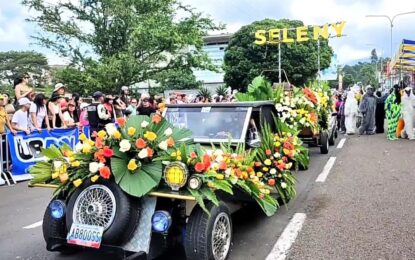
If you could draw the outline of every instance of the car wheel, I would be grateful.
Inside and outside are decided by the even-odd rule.
[[[335,131],[332,131],[332,132],[329,138],[329,145],[331,146],[335,145],[335,137],[336,139],[335,135]]]
[[[69,200],[66,217],[66,226],[69,231],[73,222],[83,224],[99,226],[104,228],[102,243],[113,245],[119,245],[129,239],[134,231],[138,223],[140,213],[139,200],[131,197],[124,193],[118,185],[114,182],[99,179],[96,183],[86,182],[73,193]]]
[[[329,140],[328,133],[325,131],[320,134],[320,150],[321,154],[328,154],[329,150]]]
[[[190,216],[186,227],[185,242],[185,251],[187,259],[192,260],[225,260],[228,256],[230,250],[232,239],[232,219],[228,208],[222,202],[218,207],[209,202],[206,206],[210,213],[210,216],[198,206],[195,207]]]
[[[69,246],[65,243],[66,244],[59,244],[53,243],[52,238],[65,238],[67,233],[65,218],[63,217],[60,219],[54,219],[51,215],[51,210],[49,204],[45,211],[43,219],[42,227],[43,235],[45,241],[47,245],[47,249],[51,251],[57,251],[64,255],[68,255],[73,254],[79,251],[77,248]]]

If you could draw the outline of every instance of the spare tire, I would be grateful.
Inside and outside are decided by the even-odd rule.
[[[104,230],[102,242],[106,244],[115,245],[120,245],[131,237],[138,224],[140,213],[140,203],[138,198],[134,198],[124,193],[121,189],[115,182],[101,179],[94,183],[87,181],[72,194],[69,200],[67,207],[66,222],[67,228],[69,231],[73,222],[77,223],[104,227]]]

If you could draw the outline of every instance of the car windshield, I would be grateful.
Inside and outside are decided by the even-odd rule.
[[[251,112],[251,108],[247,107],[181,107],[177,108],[168,108],[165,115],[166,119],[176,127],[181,128],[187,128],[191,130],[193,134],[192,138],[197,142],[226,142],[231,138],[232,142],[243,142],[245,139],[247,126]]]

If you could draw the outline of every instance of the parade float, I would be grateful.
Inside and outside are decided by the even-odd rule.
[[[55,188],[54,196],[45,212],[43,222],[43,234],[49,251],[71,252],[84,248],[93,248],[115,252],[126,259],[155,258],[167,248],[179,242],[184,247],[187,259],[226,259],[232,243],[232,224],[231,213],[247,204],[256,203],[267,216],[273,216],[281,203],[285,203],[295,196],[295,179],[292,173],[295,165],[308,163],[308,156],[303,155],[304,150],[295,130],[285,126],[279,119],[273,102],[247,102],[223,104],[201,104],[168,106],[163,117],[157,114],[150,116],[134,116],[126,120],[119,118],[116,124],[108,124],[105,129],[93,134],[94,141],[82,135],[74,150],[65,145],[58,147],[53,146],[42,151],[45,159],[29,169],[33,177],[29,186]]]

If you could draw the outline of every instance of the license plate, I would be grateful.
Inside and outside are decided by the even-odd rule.
[[[97,226],[87,225],[83,224],[73,223],[67,237],[67,243],[70,244],[94,248],[98,249],[100,247],[102,239],[103,231],[104,231],[103,227]]]

